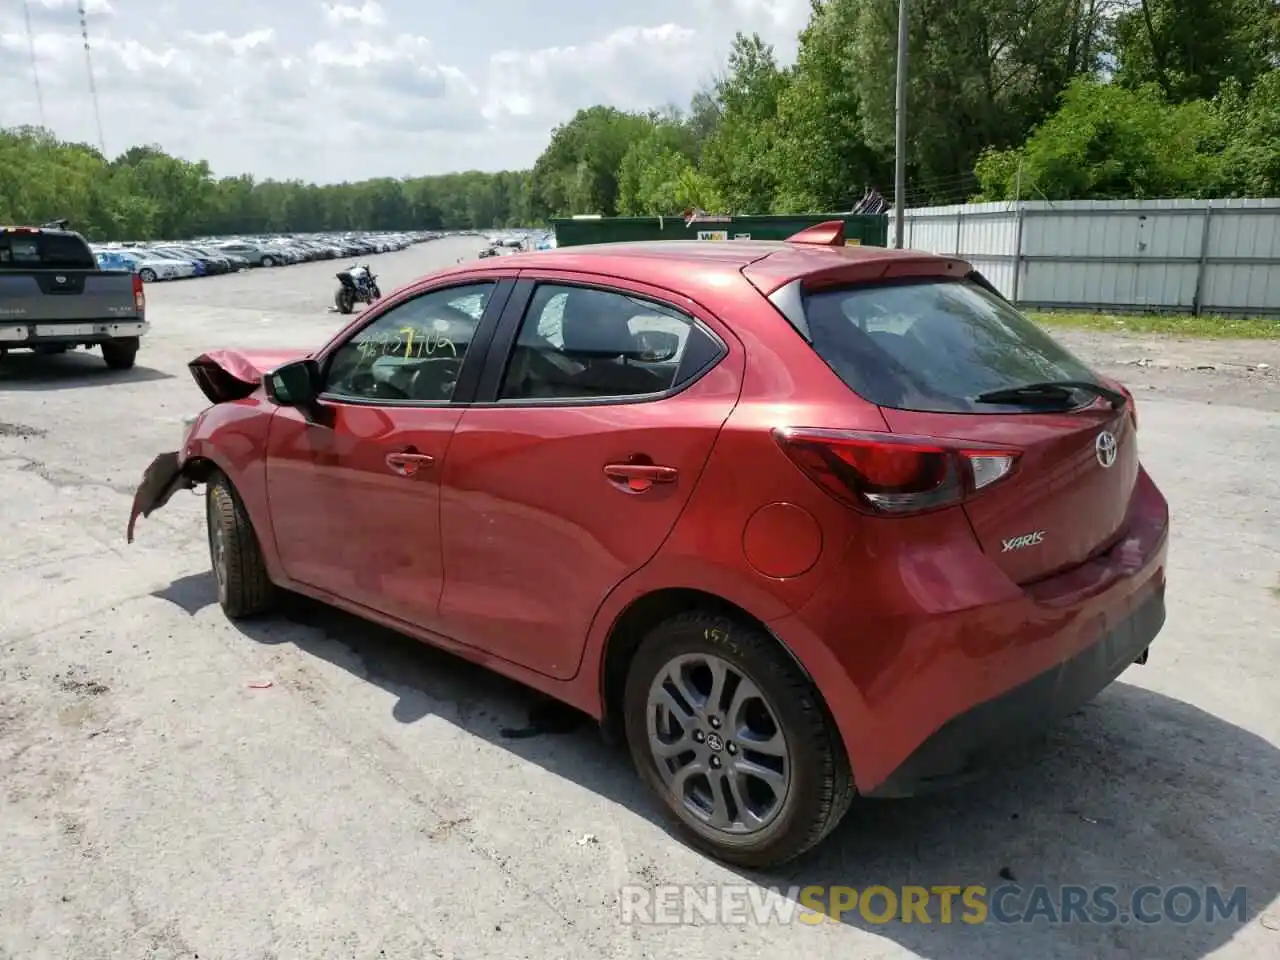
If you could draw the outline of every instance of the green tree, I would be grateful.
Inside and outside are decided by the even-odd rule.
[[[47,130],[28,127],[0,131],[0,223],[40,223],[64,216],[93,240],[155,240],[233,233],[312,232],[325,230],[472,229],[533,223],[529,175],[521,170],[495,173],[472,172],[402,180],[379,178],[360,182],[319,186],[298,181],[256,181],[252,176],[213,178],[205,161],[190,162],[170,155],[155,145],[135,146],[110,162],[89,145],[62,142]]]
[[[541,217],[593,213],[611,216],[617,213],[619,167],[632,142],[647,133],[653,124],[650,118],[603,106],[596,106],[579,111],[568,123],[554,129],[549,145],[535,163],[531,178],[531,198],[534,214]]]
[[[1024,146],[1011,150],[988,150],[976,164],[982,200],[1024,199],[1033,196],[1051,200],[1191,197],[1212,196],[1219,181],[1225,132],[1219,115],[1205,100],[1170,105],[1154,83],[1135,89],[1078,79],[1063,97],[1062,108],[1031,134]]]
[[[800,35],[799,55],[792,79],[779,96],[777,134],[772,161],[777,187],[772,206],[776,213],[849,210],[869,185],[891,181],[891,158],[867,142],[863,134],[857,66],[854,56],[860,7],[857,2],[817,0],[810,22]]]
[[[702,144],[699,168],[729,212],[758,213],[771,209],[778,187],[778,175],[772,156],[778,137],[778,103],[789,81],[788,73],[779,68],[773,48],[754,34],[749,37],[739,32],[733,42],[725,75],[715,83],[715,93],[719,117],[714,130]]]
[[[1229,78],[1236,81],[1247,91],[1261,77],[1277,66],[1280,7],[1272,0],[1139,0],[1117,15],[1114,30],[1117,81],[1130,87],[1156,82],[1166,97],[1177,102],[1214,97]]]
[[[913,189],[907,203],[957,202],[973,187],[971,170],[983,149],[1012,147],[1053,110],[1058,96],[1073,77],[1094,75],[1099,65],[1105,24],[1101,0],[912,0],[910,26],[908,109],[908,162]],[[858,8],[852,51],[855,81],[860,95],[864,134],[868,143],[891,156],[895,131],[897,0],[831,0]]]

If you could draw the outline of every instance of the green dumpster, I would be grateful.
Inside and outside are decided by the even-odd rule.
[[[699,216],[690,220],[682,216],[662,217],[616,217],[582,216],[552,220],[557,246],[561,247],[600,243],[660,240],[733,240],[737,239],[784,240],[806,228],[832,220],[844,221],[846,243],[886,247],[888,235],[888,215],[831,214],[735,216]]]

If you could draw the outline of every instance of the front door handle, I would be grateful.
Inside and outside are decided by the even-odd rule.
[[[610,481],[624,487],[631,492],[646,492],[656,483],[672,483],[678,478],[678,470],[673,467],[650,464],[630,463],[618,463],[604,466],[604,473]]]
[[[395,452],[386,455],[385,460],[388,467],[401,476],[410,477],[414,476],[422,467],[431,465],[434,461],[433,456],[412,452]]]

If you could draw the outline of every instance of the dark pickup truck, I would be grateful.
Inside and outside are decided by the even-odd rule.
[[[0,358],[10,350],[27,349],[43,353],[61,353],[77,346],[100,347],[108,368],[127,369],[134,365],[141,338],[148,331],[143,284],[137,273],[101,270],[89,246],[80,234],[63,228],[0,226]]]

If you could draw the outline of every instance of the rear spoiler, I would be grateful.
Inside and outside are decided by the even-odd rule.
[[[808,227],[787,238],[786,242],[798,244],[843,247],[846,243],[844,220],[831,220]]]

